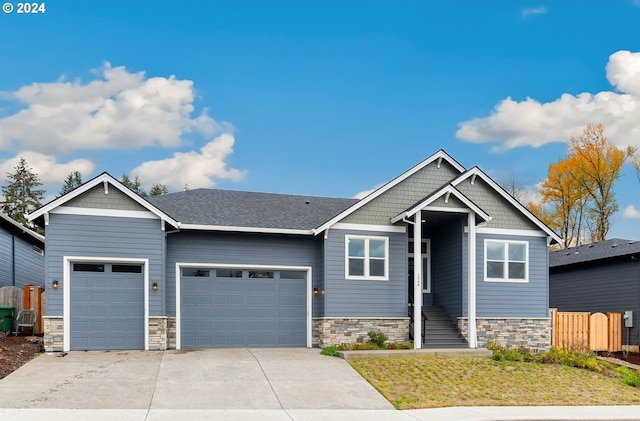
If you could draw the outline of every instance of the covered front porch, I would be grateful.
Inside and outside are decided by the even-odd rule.
[[[410,318],[410,336],[416,349],[425,348],[477,348],[476,319],[476,270],[467,270],[476,267],[476,226],[491,219],[489,216],[472,202],[453,188],[448,186],[394,218],[391,222],[403,222],[407,225],[408,251],[407,255],[408,263],[408,314]],[[465,333],[459,330],[459,320],[462,316],[467,319]]]

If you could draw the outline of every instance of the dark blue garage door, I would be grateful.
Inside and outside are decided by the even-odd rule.
[[[72,263],[70,289],[70,346],[72,350],[121,350],[144,349],[144,283],[143,264],[93,263]]]
[[[307,273],[303,271],[288,271],[229,269],[183,268],[181,276],[181,346],[185,348],[306,346],[306,279]]]

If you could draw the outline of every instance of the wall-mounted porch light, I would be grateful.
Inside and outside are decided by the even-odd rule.
[[[158,289],[158,284],[159,283],[155,282],[152,285],[152,289],[153,291],[157,291]]]
[[[59,285],[59,284],[58,280],[53,280],[52,284],[52,288],[54,289],[58,289]]]

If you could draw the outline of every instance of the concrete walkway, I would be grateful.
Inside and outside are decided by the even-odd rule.
[[[86,420],[111,421],[250,420],[282,421],[301,420],[399,420],[575,420],[640,420],[640,406],[616,407],[524,407],[444,408],[421,410],[397,411],[342,359],[321,356],[317,349],[220,349],[216,350],[149,352],[138,351],[118,352],[72,352],[64,356],[42,355],[0,381],[0,420],[27,420],[67,421]]]

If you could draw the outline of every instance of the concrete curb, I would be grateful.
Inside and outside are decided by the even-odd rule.
[[[337,355],[341,358],[348,360],[359,358],[373,358],[396,357],[446,356],[463,356],[486,357],[492,357],[492,351],[485,349],[453,349],[422,349],[400,350],[368,350],[346,351],[337,351]]]

